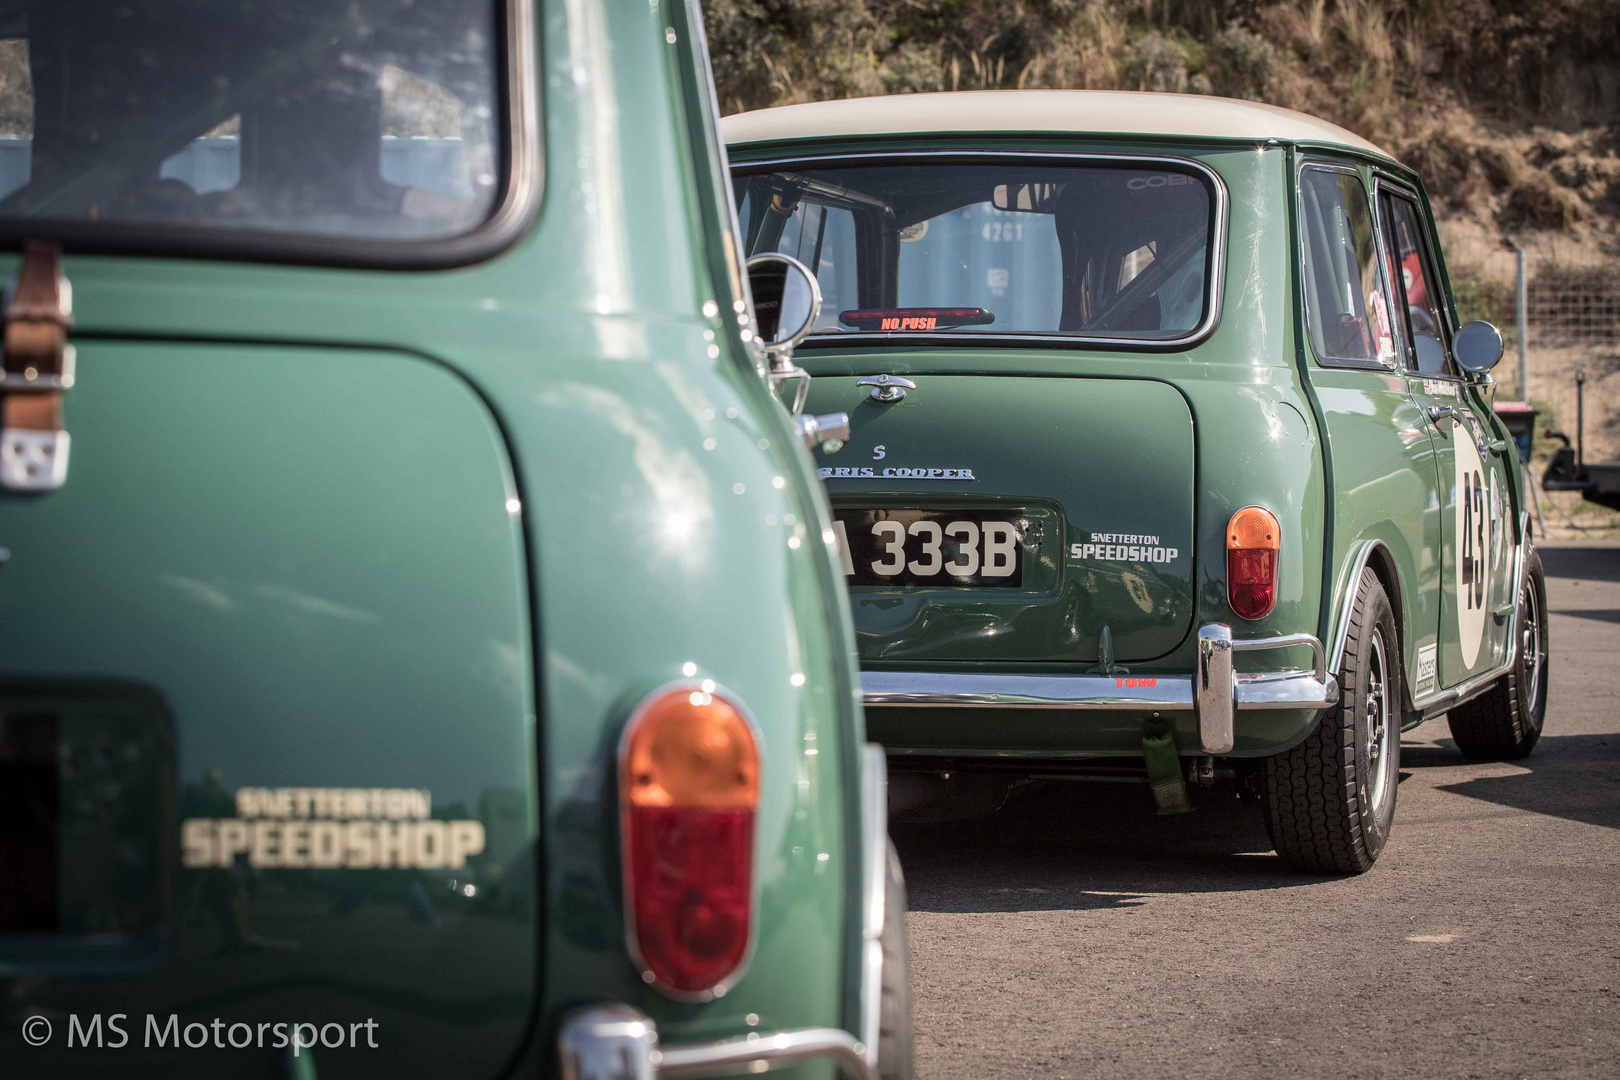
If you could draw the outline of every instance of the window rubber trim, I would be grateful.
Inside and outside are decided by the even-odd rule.
[[[775,172],[787,167],[807,168],[905,163],[950,164],[1012,163],[1030,165],[1065,165],[1095,162],[1110,167],[1157,165],[1195,174],[1205,180],[1214,197],[1214,225],[1210,246],[1212,254],[1205,289],[1207,308],[1203,320],[1191,331],[1177,338],[1157,339],[1092,336],[1059,333],[975,332],[970,334],[884,333],[811,334],[800,343],[799,348],[836,348],[844,345],[911,344],[981,347],[1014,347],[1023,346],[1163,353],[1179,351],[1198,345],[1212,335],[1219,325],[1224,297],[1229,204],[1226,186],[1216,170],[1191,158],[1154,155],[1052,151],[940,150],[899,150],[816,154],[807,156],[776,156],[732,163],[732,178]]]
[[[496,63],[505,155],[505,170],[494,209],[481,223],[465,233],[441,239],[394,241],[253,229],[197,228],[42,218],[0,218],[0,250],[19,249],[25,239],[57,241],[71,254],[142,255],[367,269],[430,270],[458,267],[485,261],[509,247],[530,228],[540,209],[543,168],[540,123],[538,38],[533,4],[522,0],[504,0],[497,15],[504,48],[496,49]]]

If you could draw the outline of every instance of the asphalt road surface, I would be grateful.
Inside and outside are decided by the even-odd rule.
[[[1443,718],[1405,735],[1395,830],[1376,867],[1364,876],[1339,879],[1296,875],[1277,865],[1256,806],[1239,803],[1220,788],[1195,795],[1195,814],[1154,817],[1145,787],[1062,782],[1023,788],[998,814],[969,823],[895,827],[910,890],[910,934],[918,1071],[925,1080],[1007,1077],[1617,1077],[1620,1063],[1620,547],[1544,548],[1551,616],[1552,683],[1546,731],[1531,758],[1512,764],[1468,764],[1456,753]]]

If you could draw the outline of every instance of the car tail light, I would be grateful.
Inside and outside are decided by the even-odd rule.
[[[677,996],[716,997],[745,962],[751,941],[753,889],[753,840],[759,789],[759,750],[750,724],[738,708],[707,684],[659,690],[640,704],[630,718],[620,749],[622,835],[627,931],[632,954],[641,963],[644,979]]]
[[[1280,531],[1276,517],[1263,507],[1251,506],[1238,510],[1230,520],[1227,531],[1227,574],[1230,605],[1235,613],[1246,620],[1260,619],[1275,608]]]

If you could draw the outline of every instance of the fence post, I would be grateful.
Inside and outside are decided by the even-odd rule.
[[[1527,404],[1529,400],[1528,385],[1527,257],[1524,249],[1512,239],[1504,236],[1502,240],[1503,245],[1512,249],[1516,256],[1515,315],[1519,367],[1518,373],[1519,399]]]

